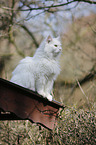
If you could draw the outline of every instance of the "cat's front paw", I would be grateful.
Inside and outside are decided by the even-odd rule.
[[[50,101],[52,101],[52,97],[53,99],[52,95],[48,94],[50,93],[45,93],[45,92],[41,90],[37,92],[39,93],[39,94],[46,98]]]
[[[39,92],[38,90],[38,94],[43,95],[41,96],[45,97],[45,95],[44,91],[40,90]]]
[[[52,97],[53,98],[49,93],[47,96],[47,99],[50,101],[52,101]]]

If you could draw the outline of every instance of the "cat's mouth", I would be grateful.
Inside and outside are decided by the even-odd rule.
[[[53,55],[55,56],[53,57],[57,57],[60,53],[61,55],[61,50],[57,50],[59,51],[54,51]]]
[[[62,49],[57,49],[59,50],[55,50],[56,55],[57,54],[61,53]]]

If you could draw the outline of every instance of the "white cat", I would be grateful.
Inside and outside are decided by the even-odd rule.
[[[15,69],[12,74],[14,74],[13,75],[10,81],[22,86],[30,89],[37,92],[44,97],[45,97],[50,101],[52,101],[52,94],[51,96],[54,81],[57,77],[60,72],[59,61],[59,57],[61,53],[62,47],[61,49],[61,44],[59,40],[59,38],[53,38],[50,36],[48,36],[47,39],[46,39],[42,42],[40,46],[36,51],[34,56],[32,57],[27,57],[21,60],[17,67]]]

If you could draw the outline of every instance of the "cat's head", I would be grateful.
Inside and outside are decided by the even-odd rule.
[[[48,36],[46,40],[45,45],[44,51],[48,56],[49,57],[53,58],[53,59],[58,57],[59,56],[60,56],[62,50],[61,43],[59,39],[59,37],[55,38],[53,38],[50,36]]]

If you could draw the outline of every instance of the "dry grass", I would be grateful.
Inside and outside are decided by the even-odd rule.
[[[79,110],[80,111],[76,110],[77,109],[73,107],[71,108],[66,108],[65,110],[61,110],[59,116],[57,125],[55,126],[53,131],[49,131],[43,128],[38,127],[40,126],[32,125],[30,122],[26,121],[17,121],[7,122],[9,121],[4,122],[0,122],[0,144],[4,144],[5,145],[10,144],[14,145],[12,144],[33,145],[39,145],[37,144],[44,145],[63,145],[63,144],[67,145],[72,144],[77,145],[88,144],[92,145],[95,144],[96,134],[95,135],[96,129],[96,122],[95,118],[96,112],[95,108],[94,108],[89,111]]]

